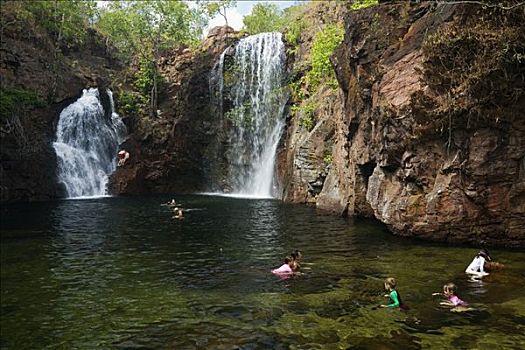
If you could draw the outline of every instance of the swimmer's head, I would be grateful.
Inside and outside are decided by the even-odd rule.
[[[385,289],[389,290],[394,289],[395,289],[396,285],[396,281],[395,278],[389,277],[390,278],[386,278],[384,282]]]
[[[487,249],[481,249],[478,254],[478,255],[483,257],[488,260],[491,261],[491,258],[489,253]]]
[[[295,255],[297,260],[299,260],[302,256],[301,252],[299,252],[301,251],[297,249],[293,251],[292,256]]]
[[[443,294],[445,294],[447,296],[451,295],[455,295],[457,289],[455,284],[453,283],[448,283],[443,286]]]

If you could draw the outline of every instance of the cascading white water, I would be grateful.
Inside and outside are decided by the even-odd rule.
[[[67,107],[61,112],[58,123],[56,140],[53,144],[58,160],[58,181],[64,184],[69,198],[101,196],[106,195],[106,187],[109,175],[116,170],[116,156],[119,144],[123,142],[127,133],[126,128],[118,114],[114,110],[113,97],[111,91],[107,91],[111,105],[111,119],[106,117],[101,103],[98,89],[92,88],[84,91],[82,95],[78,100]]]
[[[209,85],[210,89],[210,94],[212,102],[216,109],[216,111],[222,120],[223,104],[223,96],[224,80],[223,76],[225,53],[226,55],[227,50],[222,52],[222,53],[219,59],[215,64],[211,72]]]
[[[287,94],[283,88],[285,77],[285,50],[280,33],[262,33],[240,40],[236,47],[229,73],[233,76],[231,88],[229,92],[233,108],[224,115],[235,125],[229,132],[229,150],[226,155],[228,162],[228,179],[231,185],[232,193],[243,196],[268,197],[275,197],[277,193],[275,177],[275,159],[277,147],[284,127],[283,113],[287,99]],[[222,99],[224,77],[222,78],[218,89]],[[224,59],[223,54],[218,64],[218,69],[223,69]]]

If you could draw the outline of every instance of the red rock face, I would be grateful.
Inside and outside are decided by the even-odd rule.
[[[306,186],[297,185],[312,182],[304,170],[317,174],[325,171],[314,152],[325,135],[320,129],[312,133],[288,134],[288,174],[292,177],[284,180],[289,186],[284,199],[299,202],[314,202],[318,208],[345,215],[374,217],[385,223],[396,234],[440,241],[520,247],[525,246],[525,118],[521,117],[496,126],[458,127],[449,133],[446,126],[422,134],[423,125],[439,115],[430,107],[425,111],[426,121],[422,121],[413,99],[418,94],[425,95],[437,105],[445,100],[445,96],[430,88],[422,73],[425,57],[422,50],[424,39],[443,26],[455,22],[461,23],[469,13],[462,6],[446,6],[439,8],[439,16],[434,6],[389,5],[385,4],[365,11],[351,12],[346,19],[346,33],[344,42],[332,57],[340,85],[340,110],[336,109],[332,116],[334,140],[331,152],[333,160],[318,192],[312,194]],[[523,99],[516,101],[515,110],[523,110]],[[381,23],[380,29],[370,30],[375,22]],[[303,154],[312,155],[311,159],[304,159]],[[523,86],[523,80],[514,83]]]
[[[117,170],[111,177],[109,187],[112,194],[168,193],[172,192],[189,193],[210,190],[209,186],[213,178],[220,178],[220,170],[216,160],[221,157],[220,150],[221,129],[210,102],[209,83],[210,73],[215,62],[226,48],[239,39],[239,34],[234,32],[232,28],[225,26],[212,29],[207,38],[197,50],[182,48],[175,49],[159,62],[161,72],[167,82],[167,94],[159,103],[159,116],[155,118],[141,118],[141,123],[135,127],[123,147],[129,151],[132,161]]]

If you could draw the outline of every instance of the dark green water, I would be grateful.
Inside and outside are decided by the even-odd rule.
[[[481,282],[469,282],[463,272],[477,250],[471,247],[452,247],[407,240],[389,235],[380,224],[367,221],[353,221],[324,215],[311,208],[267,200],[248,200],[202,196],[177,197],[189,211],[183,221],[172,220],[169,208],[158,205],[169,197],[147,197],[76,200],[2,207],[1,239],[1,349],[86,349],[105,348],[128,349],[506,349],[525,349],[525,252],[492,250],[491,254],[509,268],[488,276]],[[439,306],[439,298],[430,296],[451,280],[458,285],[459,295],[477,310],[465,313],[454,313]],[[411,310],[407,312],[373,308],[384,301],[383,279],[389,276],[397,277],[398,289]],[[302,275],[283,281],[270,273],[294,247],[303,250]]]

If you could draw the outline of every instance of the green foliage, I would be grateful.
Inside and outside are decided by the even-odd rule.
[[[243,104],[235,107],[226,112],[224,116],[231,121],[234,125],[243,127],[244,128],[248,128],[253,127],[254,116],[253,116],[251,104],[248,101]]]
[[[212,18],[218,13],[219,14],[225,19],[226,25],[228,25],[227,17],[226,12],[227,8],[230,8],[235,6],[237,2],[236,0],[220,0],[218,1],[207,1],[203,3],[204,7],[204,10],[209,17]]]
[[[253,35],[258,33],[280,31],[283,26],[283,13],[276,4],[268,3],[258,3],[253,7],[252,12],[244,17],[244,30]]]
[[[206,21],[199,9],[190,9],[186,2],[165,0],[121,1],[111,1],[108,7],[103,10],[97,23],[98,28],[120,51],[129,56],[152,57],[158,55],[159,51],[183,44],[190,44],[195,40],[199,39]]]
[[[306,30],[307,26],[307,22],[304,17],[306,9],[306,5],[295,5],[284,10],[282,19],[283,27],[281,30],[284,33],[284,37],[289,47],[288,52],[289,55],[294,55],[298,52],[301,37],[302,33]]]
[[[140,94],[122,91],[117,95],[118,99],[117,108],[119,115],[126,117],[135,117],[140,115],[145,114],[145,108],[147,105],[148,101]]]
[[[356,0],[352,3],[351,8],[352,10],[356,10],[365,8],[376,5],[378,4],[378,0]]]
[[[159,73],[154,62],[150,60],[146,59],[142,59],[139,63],[139,69],[136,71],[134,85],[137,90],[144,96],[149,96],[150,93],[156,80],[159,84],[159,91],[165,86],[165,80],[163,76]]]
[[[28,90],[4,88],[2,87],[0,90],[0,116],[7,117],[18,114],[37,107],[41,107],[45,106],[45,102],[41,99],[33,92]]]
[[[160,94],[163,88],[163,81],[158,68],[157,63],[162,53],[172,48],[183,44],[190,45],[200,38],[206,20],[202,12],[202,8],[190,8],[186,2],[181,0],[155,0],[129,1],[117,0],[109,3],[108,7],[101,12],[97,25],[101,33],[107,36],[114,46],[127,57],[139,62],[139,68],[135,75],[134,85],[143,96],[149,99],[150,107],[150,115],[156,115]]]
[[[306,28],[306,22],[302,19],[298,19],[298,20],[291,22],[286,26],[285,31],[285,38],[288,43],[293,46],[298,46],[302,31]]]
[[[316,103],[312,101],[307,102],[300,105],[292,106],[291,111],[296,115],[300,115],[300,120],[299,125],[305,128],[310,131],[315,125],[316,120],[315,119],[315,113],[318,107]]]
[[[323,160],[326,165],[330,165],[333,161],[333,157],[332,154],[327,152],[327,153],[324,154]]]
[[[330,57],[335,49],[341,42],[343,40],[344,30],[341,25],[329,24],[321,31],[316,34],[312,47],[311,54],[311,65],[312,69],[306,74],[307,81],[313,90],[316,90],[319,85],[323,82],[327,82],[328,85],[332,87],[337,87],[337,83],[334,71],[330,61]]]
[[[292,94],[292,98],[297,101],[301,101],[305,99],[306,95],[305,96],[305,92],[302,88],[302,79],[298,79],[300,80],[290,82],[288,86],[289,86],[291,94]]]
[[[83,42],[86,35],[86,29],[93,21],[97,12],[96,1],[92,0],[71,0],[67,1],[21,1],[18,11],[21,18],[29,19],[30,18],[39,23],[51,34],[57,43],[67,42],[68,43]]]

